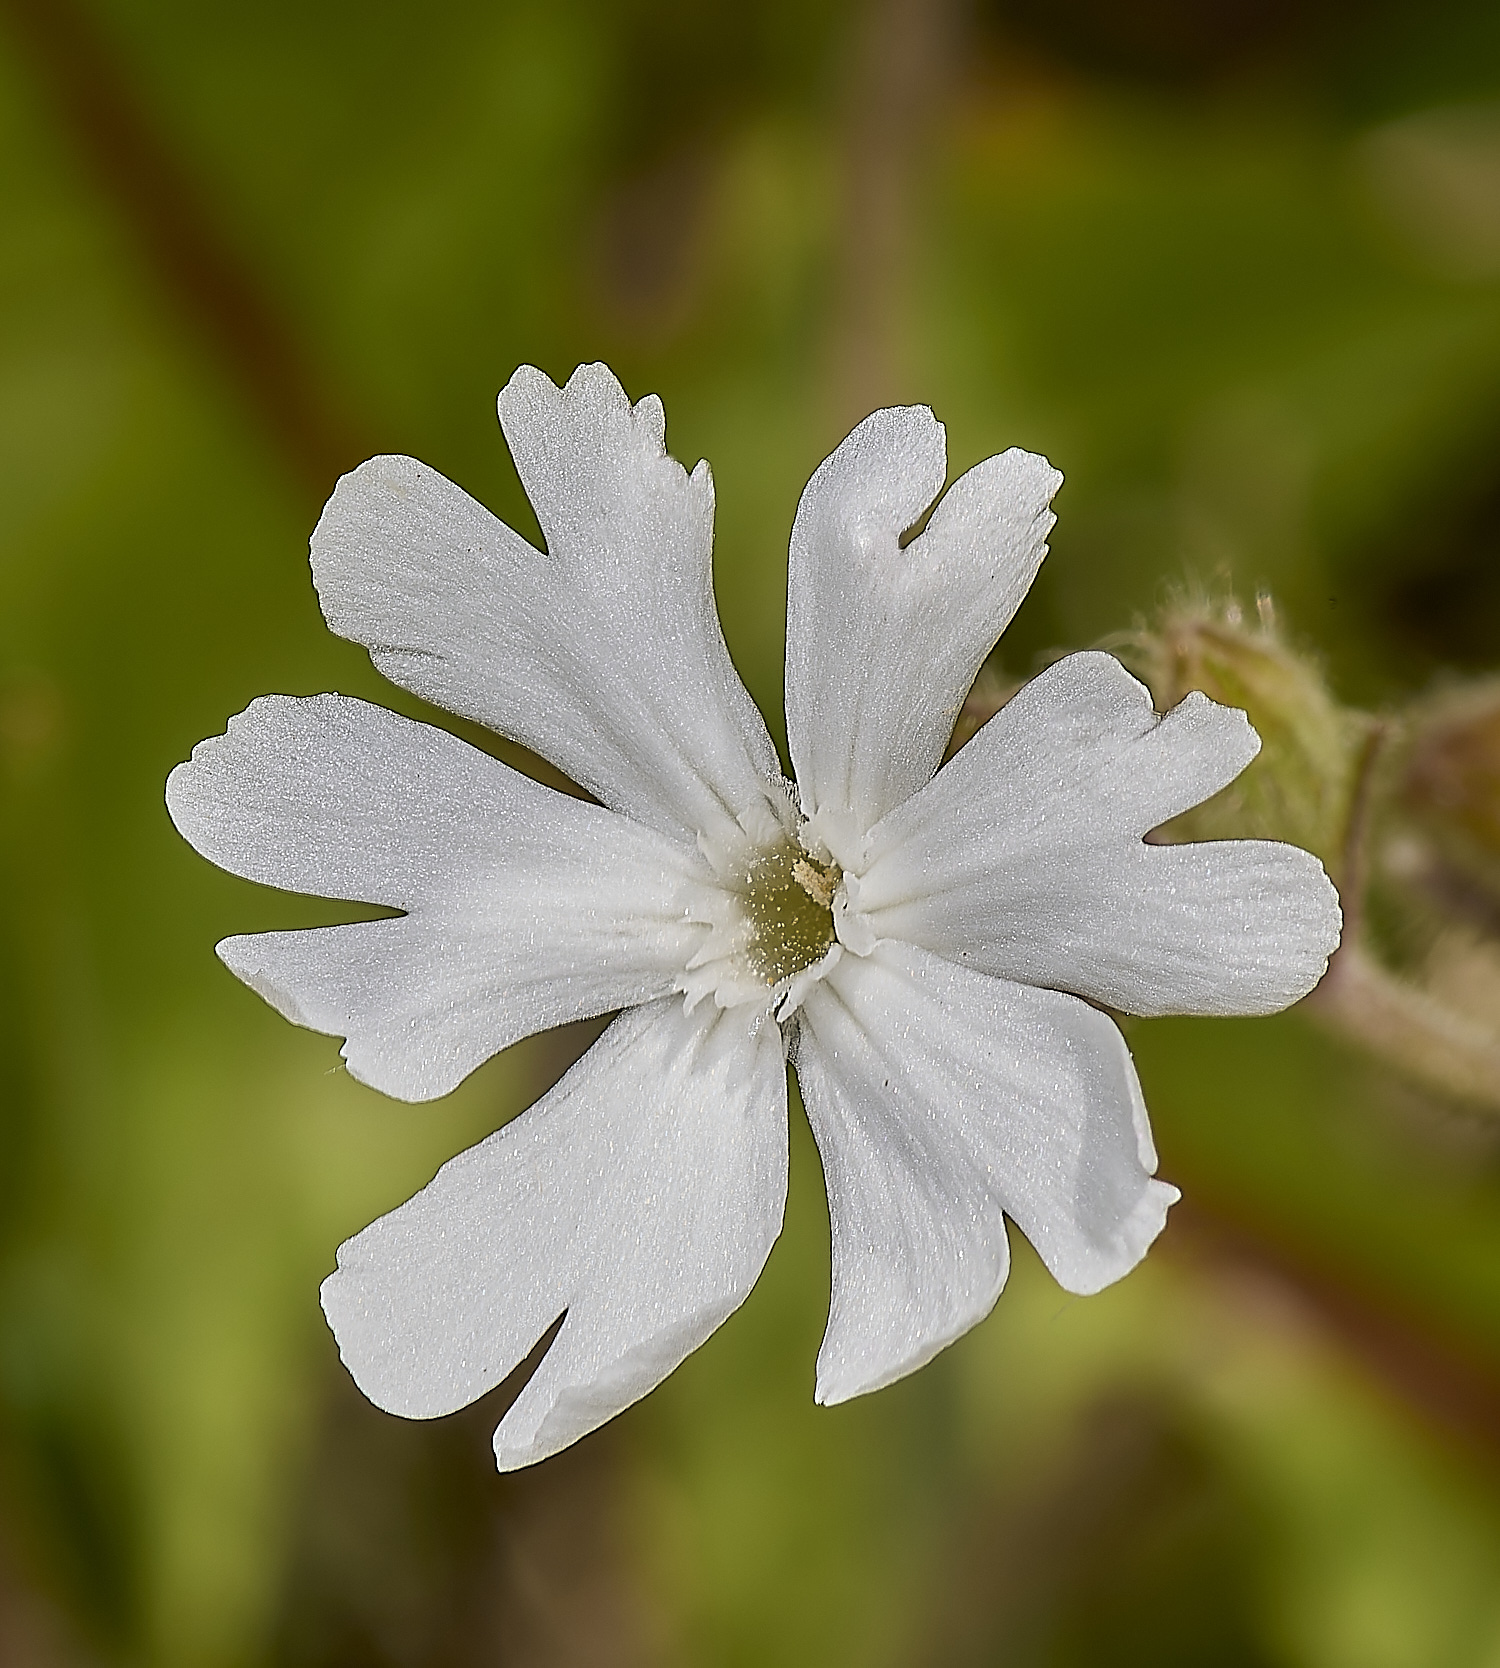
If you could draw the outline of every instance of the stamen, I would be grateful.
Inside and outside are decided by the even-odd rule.
[[[841,874],[836,864],[830,864],[824,869],[806,858],[801,858],[794,863],[792,869],[793,876],[808,894],[822,907],[831,911],[835,891]]]

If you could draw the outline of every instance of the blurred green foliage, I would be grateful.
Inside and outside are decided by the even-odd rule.
[[[712,458],[719,490],[717,581],[730,648],[778,730],[786,538],[799,489],[820,457],[873,402],[924,399],[949,423],[953,472],[1010,443],[1046,452],[1067,474],[1052,558],[1001,649],[1006,674],[1133,626],[1175,589],[1272,591],[1290,635],[1315,647],[1341,699],[1374,709],[1500,659],[1500,12],[1478,0],[945,6],[936,0],[525,0],[202,7],[182,0],[6,0],[0,18],[0,1647],[6,1663],[318,1668],[548,1663],[1476,1668],[1500,1663],[1500,1183],[1494,1123],[1437,1102],[1301,1018],[1132,1025],[1164,1167],[1188,1197],[1144,1269],[1098,1299],[1065,1298],[1025,1252],[995,1316],[912,1380],[845,1408],[814,1409],[810,1381],[827,1289],[827,1231],[814,1150],[798,1122],[787,1233],[751,1303],[657,1394],[572,1453],[516,1478],[487,1471],[494,1398],[439,1426],[402,1425],[364,1406],[341,1374],[315,1298],[338,1241],[421,1185],[441,1160],[526,1105],[583,1037],[522,1044],[437,1106],[398,1107],[348,1081],[333,1042],[293,1030],[218,967],[210,946],[225,933],[336,919],[332,906],[268,893],[209,868],[174,836],[160,800],[166,771],[259,692],[340,689],[420,712],[320,623],[305,540],[335,474],[376,450],[418,454],[524,529],[533,525],[494,426],[492,396],[522,359],[560,375],[596,356],[666,403],[675,455]]]

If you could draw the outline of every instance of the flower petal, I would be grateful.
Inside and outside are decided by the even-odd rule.
[[[503,1380],[565,1310],[568,1318],[538,1368],[495,1432],[495,1450],[502,1470],[530,1464],[568,1445],[654,1388],[742,1302],[754,1284],[781,1226],[787,1170],[786,1079],[779,1030],[705,1005],[689,1016],[674,998],[623,1014],[553,1090],[521,1117],[446,1165],[423,1191],[343,1245],[321,1297],[346,1365],[365,1395],[385,1410],[413,1418],[436,1417],[466,1405]]]
[[[409,457],[375,457],[341,480],[312,537],[312,573],[330,628],[368,647],[379,670],[402,687],[530,746],[611,807],[668,834],[731,832],[740,814],[763,815],[767,780],[781,778],[774,747],[728,656],[715,609],[710,573],[714,490],[706,462],[689,474],[665,452],[663,407],[653,395],[633,406],[606,366],[580,366],[562,391],[534,367],[521,367],[498,399],[501,424],[547,543],[541,553],[445,478]]]
[[[1084,652],[1055,664],[1019,692],[926,787],[871,832],[862,872],[845,882],[847,903],[866,938],[897,937],[1000,977],[1066,990],[1132,1013],[1257,1014],[1278,1011],[1306,994],[1322,975],[1342,929],[1337,893],[1315,857],[1293,846],[1255,840],[1182,845],[1145,845],[1141,836],[1229,783],[1258,752],[1259,741],[1244,714],[1193,692],[1166,716],[1155,715],[1148,692],[1109,655]]]
[[[201,853],[230,871],[281,888],[408,909],[404,918],[228,939],[218,948],[228,966],[294,1022],[348,1039],[344,1054],[355,1077],[401,1099],[422,1100],[446,1093],[483,1060],[522,1036],[570,1020],[655,998],[669,992],[706,931],[686,918],[705,870],[697,853],[606,809],[549,790],[445,732],[353,698],[262,697],[172,773],[166,796],[178,829]]]
[[[935,508],[924,531],[903,549],[899,539],[941,492],[946,470],[945,431],[926,406],[880,410],[862,422],[814,474],[800,501],[791,541],[786,664],[787,735],[805,810],[837,848],[851,831],[862,832],[925,783],[937,768],[975,675],[1026,593],[1046,552],[1045,539],[1055,519],[1046,507],[1063,479],[1043,458],[1014,449],[984,461],[958,480]]]
[[[908,946],[885,942],[868,957],[845,956],[805,1001],[793,1053],[801,1093],[822,1155],[832,1223],[833,1285],[828,1326],[818,1361],[817,1400],[834,1403],[879,1387],[917,1368],[988,1314],[1005,1282],[1009,1260],[1003,1214],[1015,1220],[1067,1291],[1092,1294],[1132,1269],[1159,1232],[1177,1189],[1150,1179],[1157,1165],[1139,1087],[1125,1041],[1108,1017],[1073,997],[989,978]]]

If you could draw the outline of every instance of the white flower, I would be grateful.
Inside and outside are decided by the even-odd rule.
[[[399,918],[225,940],[224,962],[295,1023],[340,1036],[352,1075],[407,1101],[437,1097],[517,1038],[569,1020],[623,1010],[586,1056],[528,1112],[445,1166],[421,1193],[344,1244],[322,1299],[349,1371],[374,1403],[413,1418],[455,1411],[499,1383],[565,1311],[563,1328],[494,1436],[502,1469],[558,1451],[653,1388],[744,1300],[780,1231],[786,1182],[788,1053],[825,1166],[832,1224],[833,1288],[815,1393],[828,1404],[883,1386],[921,1365],[989,1312],[1007,1276],[1009,1215],[1069,1292],[1093,1293],[1130,1270],[1160,1230],[1177,1190],[1152,1178],[1157,1161],[1130,1052],[1100,1003],[1134,1014],[1265,1014],[1297,1000],[1320,978],[1341,926],[1335,891],[1312,855],[1265,841],[1149,846],[1145,833],[1229,783],[1259,749],[1246,716],[1195,694],[1159,718],[1145,689],[1106,654],[1076,653],[1034,679],[939,772],[956,711],[1043,559],[1058,472],[1020,449],[987,459],[946,491],[919,537],[901,540],[943,489],[945,432],[925,406],[875,412],[817,469],[800,502],[791,541],[785,686],[793,788],[722,641],[711,586],[712,479],[704,462],[689,475],[666,453],[661,402],[630,403],[610,371],[595,364],[559,388],[522,368],[499,397],[500,421],[546,540],[541,553],[444,478],[407,457],[377,457],[340,481],[311,541],[314,577],[326,619],[400,686],[534,748],[598,798],[594,805],[541,786],[443,731],[339,695],[260,698],[170,777],[167,802],[182,834],[225,869],[280,888],[398,908]]]

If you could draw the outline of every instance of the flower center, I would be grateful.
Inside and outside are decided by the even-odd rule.
[[[742,901],[751,936],[745,952],[754,974],[773,987],[821,959],[836,941],[831,904],[842,874],[836,864],[821,865],[812,860],[796,844],[789,841],[760,854],[747,872]]]

